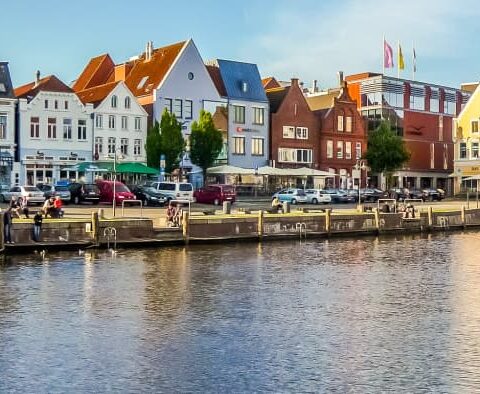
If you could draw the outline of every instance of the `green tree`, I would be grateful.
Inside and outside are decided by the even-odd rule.
[[[192,162],[202,168],[204,179],[206,181],[206,169],[212,166],[222,149],[223,145],[223,137],[221,131],[216,128],[213,121],[211,113],[203,110],[200,113],[199,121],[194,121],[191,126],[190,145],[190,158]]]
[[[147,159],[147,166],[154,168],[159,168],[160,156],[161,151],[160,140],[160,128],[159,124],[156,120],[154,125],[150,126],[147,132],[147,137],[145,147]]]
[[[165,171],[170,174],[174,169],[178,167],[181,157],[185,150],[185,140],[182,134],[181,124],[177,120],[175,116],[165,109],[162,115],[160,126],[160,154],[165,154]]]
[[[391,124],[387,121],[382,121],[375,131],[369,133],[367,150],[364,155],[364,159],[366,159],[371,170],[376,173],[383,173],[387,179],[387,187],[388,189],[392,174],[403,166],[410,158],[410,154],[406,148],[403,139],[392,130]]]

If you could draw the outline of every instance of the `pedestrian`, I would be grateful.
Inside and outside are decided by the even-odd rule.
[[[176,211],[171,201],[170,201],[167,207],[166,211],[167,227],[170,227],[174,225],[174,219]]]
[[[12,196],[10,201],[9,204],[10,214],[13,218],[13,216],[20,218],[20,208],[18,200],[16,196]]]
[[[8,244],[13,244],[12,239],[11,232],[13,224],[12,221],[12,208],[8,207],[6,211],[5,210],[3,218],[4,232],[4,242]]]
[[[26,219],[29,219],[29,209],[27,205],[27,199],[22,197],[19,197],[18,200],[18,204],[19,210],[18,208],[19,217],[21,213],[22,214],[24,215]]]
[[[46,219],[49,214],[52,219],[54,216],[54,198],[53,196],[47,199],[46,199],[42,208],[43,213],[45,216]]]
[[[62,218],[64,214],[64,212],[62,208],[63,207],[63,203],[60,197],[61,196],[56,196],[53,204],[53,208],[55,213],[55,217],[60,218]]]
[[[34,219],[33,228],[33,240],[36,242],[40,242],[41,228],[43,220],[42,212],[41,211],[37,211],[34,216],[33,221]]]

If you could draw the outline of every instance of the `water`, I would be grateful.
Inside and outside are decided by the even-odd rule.
[[[256,392],[263,391],[286,392],[472,392],[480,389],[480,262],[478,256],[479,232],[461,234],[351,240],[231,244],[179,248],[120,251],[114,256],[105,251],[75,255],[68,253],[11,257],[0,268],[0,392]]]

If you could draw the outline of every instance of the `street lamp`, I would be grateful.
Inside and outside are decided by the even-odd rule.
[[[113,187],[112,208],[112,212],[114,218],[116,214],[116,197],[115,199],[116,193],[116,167],[118,157],[119,159],[123,158],[123,155],[116,150],[115,150],[113,154],[106,155],[108,156],[106,157],[111,159],[113,156]]]
[[[356,162],[355,166],[353,168],[357,171],[358,171],[358,203],[360,206],[361,202],[361,180],[362,170],[363,170],[367,171],[368,167],[367,165],[367,161],[364,159],[357,159]]]

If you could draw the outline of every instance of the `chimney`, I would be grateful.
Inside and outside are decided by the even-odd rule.
[[[148,41],[146,45],[145,55],[145,59],[146,61],[150,61],[151,60],[152,50],[152,42],[150,41]]]
[[[314,78],[312,85],[312,93],[314,93],[318,92],[317,82],[319,82],[315,79]]]
[[[344,80],[343,71],[338,71],[337,74],[338,80],[338,84],[339,86],[343,86],[344,84]]]
[[[298,78],[291,78],[291,86],[298,86],[298,80],[299,82]]]
[[[40,81],[40,72],[38,69],[36,72],[35,86],[39,86],[38,85]]]

